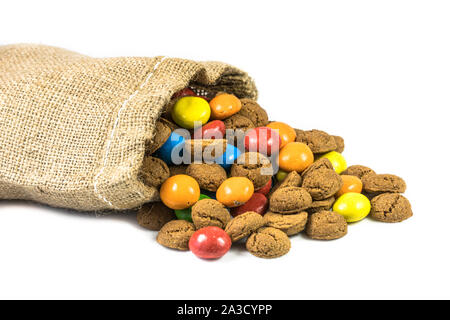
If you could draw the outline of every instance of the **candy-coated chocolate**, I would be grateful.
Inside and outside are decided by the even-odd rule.
[[[358,177],[349,175],[341,175],[341,177],[343,181],[343,185],[336,195],[338,197],[346,193],[352,192],[355,193],[361,193],[362,191],[363,186],[362,182]]]
[[[208,122],[211,114],[211,110],[208,103],[205,99],[198,97],[192,97],[190,96],[181,98],[177,101],[173,107],[172,112],[172,119],[180,126],[187,129],[193,129],[195,125],[199,123],[202,125]]]
[[[235,96],[231,94],[227,94],[223,93],[225,94],[220,94],[213,98],[209,103],[211,110],[211,115],[212,119],[217,119],[222,120],[227,118],[240,111],[242,107],[241,101]]]
[[[266,185],[254,192],[259,193],[260,193],[264,195],[267,195],[270,191],[272,187],[272,179],[270,179],[266,184]]]
[[[246,150],[254,152],[258,152],[263,154],[269,156],[274,152],[278,151],[280,147],[281,143],[281,139],[277,131],[267,127],[258,127],[251,130],[245,135],[244,142]]]
[[[276,178],[278,182],[282,182],[287,176],[289,172],[283,171],[284,170],[279,170],[276,175]]]
[[[214,226],[210,226],[199,229],[195,232],[191,237],[189,241],[189,249],[198,257],[204,259],[216,259],[220,258],[228,252],[231,246],[231,240],[229,236],[225,231],[218,227]]]
[[[359,193],[346,193],[337,199],[333,206],[333,211],[340,214],[345,218],[347,222],[354,222],[359,221],[365,218],[370,212],[371,208],[371,204],[369,199],[365,196]]]
[[[314,161],[314,156],[310,148],[306,144],[299,142],[290,142],[280,150],[279,157],[279,166],[282,170],[290,172],[293,171],[302,172],[311,165]]]
[[[162,202],[168,207],[175,210],[185,209],[190,207],[195,204],[198,200],[200,196],[200,188],[196,180],[188,175],[180,174],[181,175],[176,175],[169,178],[162,184],[160,191],[160,197]]]
[[[191,217],[192,205],[191,207],[184,209],[178,210],[174,210],[176,215],[177,219],[181,220],[185,220],[191,222],[192,222],[192,215]],[[202,194],[200,194],[200,196],[198,200],[199,201],[203,199],[210,199],[210,197],[206,195]]]
[[[184,88],[184,89],[177,91],[172,97],[172,99],[183,98],[181,97],[190,96],[196,96],[195,92],[189,88]]]
[[[264,215],[266,213],[269,204],[266,196],[260,193],[254,193],[253,195],[244,205],[237,207],[231,209],[231,213],[233,217],[235,217],[244,213],[251,211]]]
[[[320,157],[321,158],[325,158],[329,159],[332,164],[335,171],[339,174],[346,170],[347,168],[347,164],[345,158],[340,153],[333,151],[332,151]]]
[[[216,199],[223,204],[228,207],[237,207],[242,205],[246,203],[252,196],[254,192],[254,187],[252,182],[248,178],[242,177],[232,177],[227,179],[221,184],[216,193]]]
[[[226,128],[224,122],[220,120],[214,120],[202,126],[202,127],[195,130],[193,136],[194,139],[223,139],[225,136]]]
[[[271,122],[266,126],[277,131],[281,139],[281,142],[280,149],[284,147],[287,144],[296,140],[296,133],[294,129],[285,123],[281,122]]]
[[[181,158],[182,156],[182,151],[185,141],[184,137],[174,132],[172,132],[170,136],[160,149],[156,152],[156,155],[169,165],[173,164],[172,159],[172,152]]]
[[[232,165],[240,155],[241,151],[233,145],[229,144],[227,144],[225,152],[218,158],[215,162],[220,165],[226,170],[230,169]]]

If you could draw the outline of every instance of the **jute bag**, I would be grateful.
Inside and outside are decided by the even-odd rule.
[[[147,58],[93,58],[58,48],[36,45],[12,45],[0,47],[0,198],[32,200],[57,207],[64,207],[79,210],[124,210],[138,207],[144,203],[159,199],[158,190],[143,183],[138,176],[146,149],[155,134],[155,123],[175,92],[189,85],[199,90],[226,91],[241,97],[256,98],[256,89],[253,82],[246,73],[226,64],[215,62],[196,62],[187,60],[161,57]]]

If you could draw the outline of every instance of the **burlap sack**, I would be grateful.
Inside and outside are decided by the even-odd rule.
[[[147,58],[93,58],[58,48],[36,45],[12,45],[0,47],[0,198],[33,200],[53,206],[84,210],[131,209],[158,198],[158,191],[144,184],[138,177],[146,146],[154,136],[155,123],[174,92],[189,85],[219,91],[231,92],[240,97],[256,98],[256,90],[253,82],[246,73],[226,64],[215,62],[196,62],[187,60],[161,57]]]

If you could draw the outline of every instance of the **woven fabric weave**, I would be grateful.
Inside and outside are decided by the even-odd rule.
[[[0,198],[33,200],[53,206],[82,210],[122,210],[136,208],[144,203],[157,200],[159,196],[156,189],[145,184],[138,178],[146,147],[152,140],[156,122],[173,93],[189,85],[213,91],[228,91],[240,97],[256,98],[257,92],[253,81],[246,73],[227,64],[216,62],[197,62],[183,59],[159,57],[147,58],[130,57],[114,58],[93,58],[59,48],[37,45],[12,45],[0,47]]]

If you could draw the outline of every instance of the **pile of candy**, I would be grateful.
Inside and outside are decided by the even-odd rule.
[[[246,239],[246,249],[255,256],[265,258],[274,258],[284,255],[290,250],[291,244],[289,237],[303,232],[312,239],[327,240],[337,239],[346,235],[348,223],[359,221],[367,217],[384,222],[400,222],[412,216],[411,204],[402,194],[406,189],[405,181],[395,175],[377,174],[371,169],[360,165],[348,166],[342,154],[345,140],[318,130],[305,131],[293,128],[283,122],[270,122],[266,112],[255,101],[248,99],[239,99],[234,95],[220,92],[211,97],[198,95],[189,87],[175,94],[157,125],[156,134],[149,148],[140,174],[144,182],[160,189],[160,202],[149,203],[140,208],[137,217],[139,224],[147,229],[159,231],[157,241],[162,245],[177,250],[189,250],[202,259],[217,259],[227,253],[234,242]],[[181,128],[187,129],[186,134],[179,133]]]

